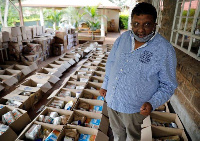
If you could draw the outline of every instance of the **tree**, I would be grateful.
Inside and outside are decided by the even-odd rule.
[[[68,24],[72,25],[77,29],[80,23],[85,21],[83,18],[83,17],[86,13],[81,11],[83,8],[82,7],[80,8],[69,7],[64,10],[65,15],[62,15],[65,17],[63,21],[67,21],[68,23]]]
[[[49,12],[45,14],[46,18],[47,19],[54,24],[53,26],[54,30],[55,30],[57,26],[57,22],[58,23],[61,21],[62,17],[63,13],[64,15],[63,11],[57,10],[53,10],[49,11]]]
[[[90,6],[92,7],[88,6],[84,8],[86,13],[90,16],[90,18],[87,23],[88,23],[88,25],[90,28],[90,30],[94,30],[95,32],[95,30],[100,28],[100,17],[103,15],[99,15],[97,11],[98,6]]]

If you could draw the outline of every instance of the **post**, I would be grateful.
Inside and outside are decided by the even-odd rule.
[[[40,7],[40,22],[41,26],[44,26],[44,22],[43,9],[44,8]]]
[[[22,9],[21,0],[18,0],[19,4],[19,10],[20,22],[20,26],[24,26],[23,13]]]
[[[102,9],[101,12],[101,16],[102,14],[101,19],[101,37],[104,37],[105,35],[104,21],[104,16],[103,18],[104,12],[106,10]]]

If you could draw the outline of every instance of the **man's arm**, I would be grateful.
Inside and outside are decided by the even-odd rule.
[[[167,53],[168,53],[168,55],[164,61],[163,61],[161,65],[162,65],[161,70],[158,75],[159,75],[159,87],[157,91],[148,102],[150,103],[154,111],[157,107],[158,107],[163,104],[170,99],[170,98],[173,94],[177,86],[176,73],[176,66],[177,62],[175,52],[173,49],[169,49]]]
[[[100,90],[100,94],[103,96],[107,95],[106,94],[108,82],[111,69],[114,63],[115,59],[115,54],[118,47],[118,42],[119,44],[120,36],[119,39],[118,37],[116,41],[115,41],[110,53],[109,54],[106,64],[106,73],[104,79],[104,81]]]

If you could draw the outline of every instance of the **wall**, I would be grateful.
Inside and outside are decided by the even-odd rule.
[[[175,92],[175,93],[170,100],[170,102],[175,111],[179,116],[186,130],[189,134],[192,140],[196,141],[200,141],[200,62],[199,62],[188,55],[177,49],[176,48],[177,62],[177,73],[178,87]],[[162,17],[163,17],[161,25],[161,29],[159,31],[163,36],[169,40],[171,35],[172,24],[174,16],[175,7],[176,5],[176,1],[170,0],[164,0],[164,6],[163,13]]]
[[[106,12],[106,16],[107,16],[109,22],[111,19],[114,19],[115,23],[114,32],[118,32],[119,26],[119,11],[117,10],[112,10],[108,9]]]

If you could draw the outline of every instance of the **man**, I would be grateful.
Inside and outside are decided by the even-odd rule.
[[[174,49],[170,43],[158,33],[155,34],[157,13],[155,7],[147,3],[138,3],[132,11],[131,17],[132,21],[132,31],[128,31],[122,34],[115,42],[107,60],[106,69],[106,73],[102,87],[100,90],[100,94],[106,97],[109,118],[115,141],[125,141],[140,140],[141,136],[141,124],[146,116],[150,115],[151,111],[163,104],[170,98],[177,86],[176,77],[176,57]]]

